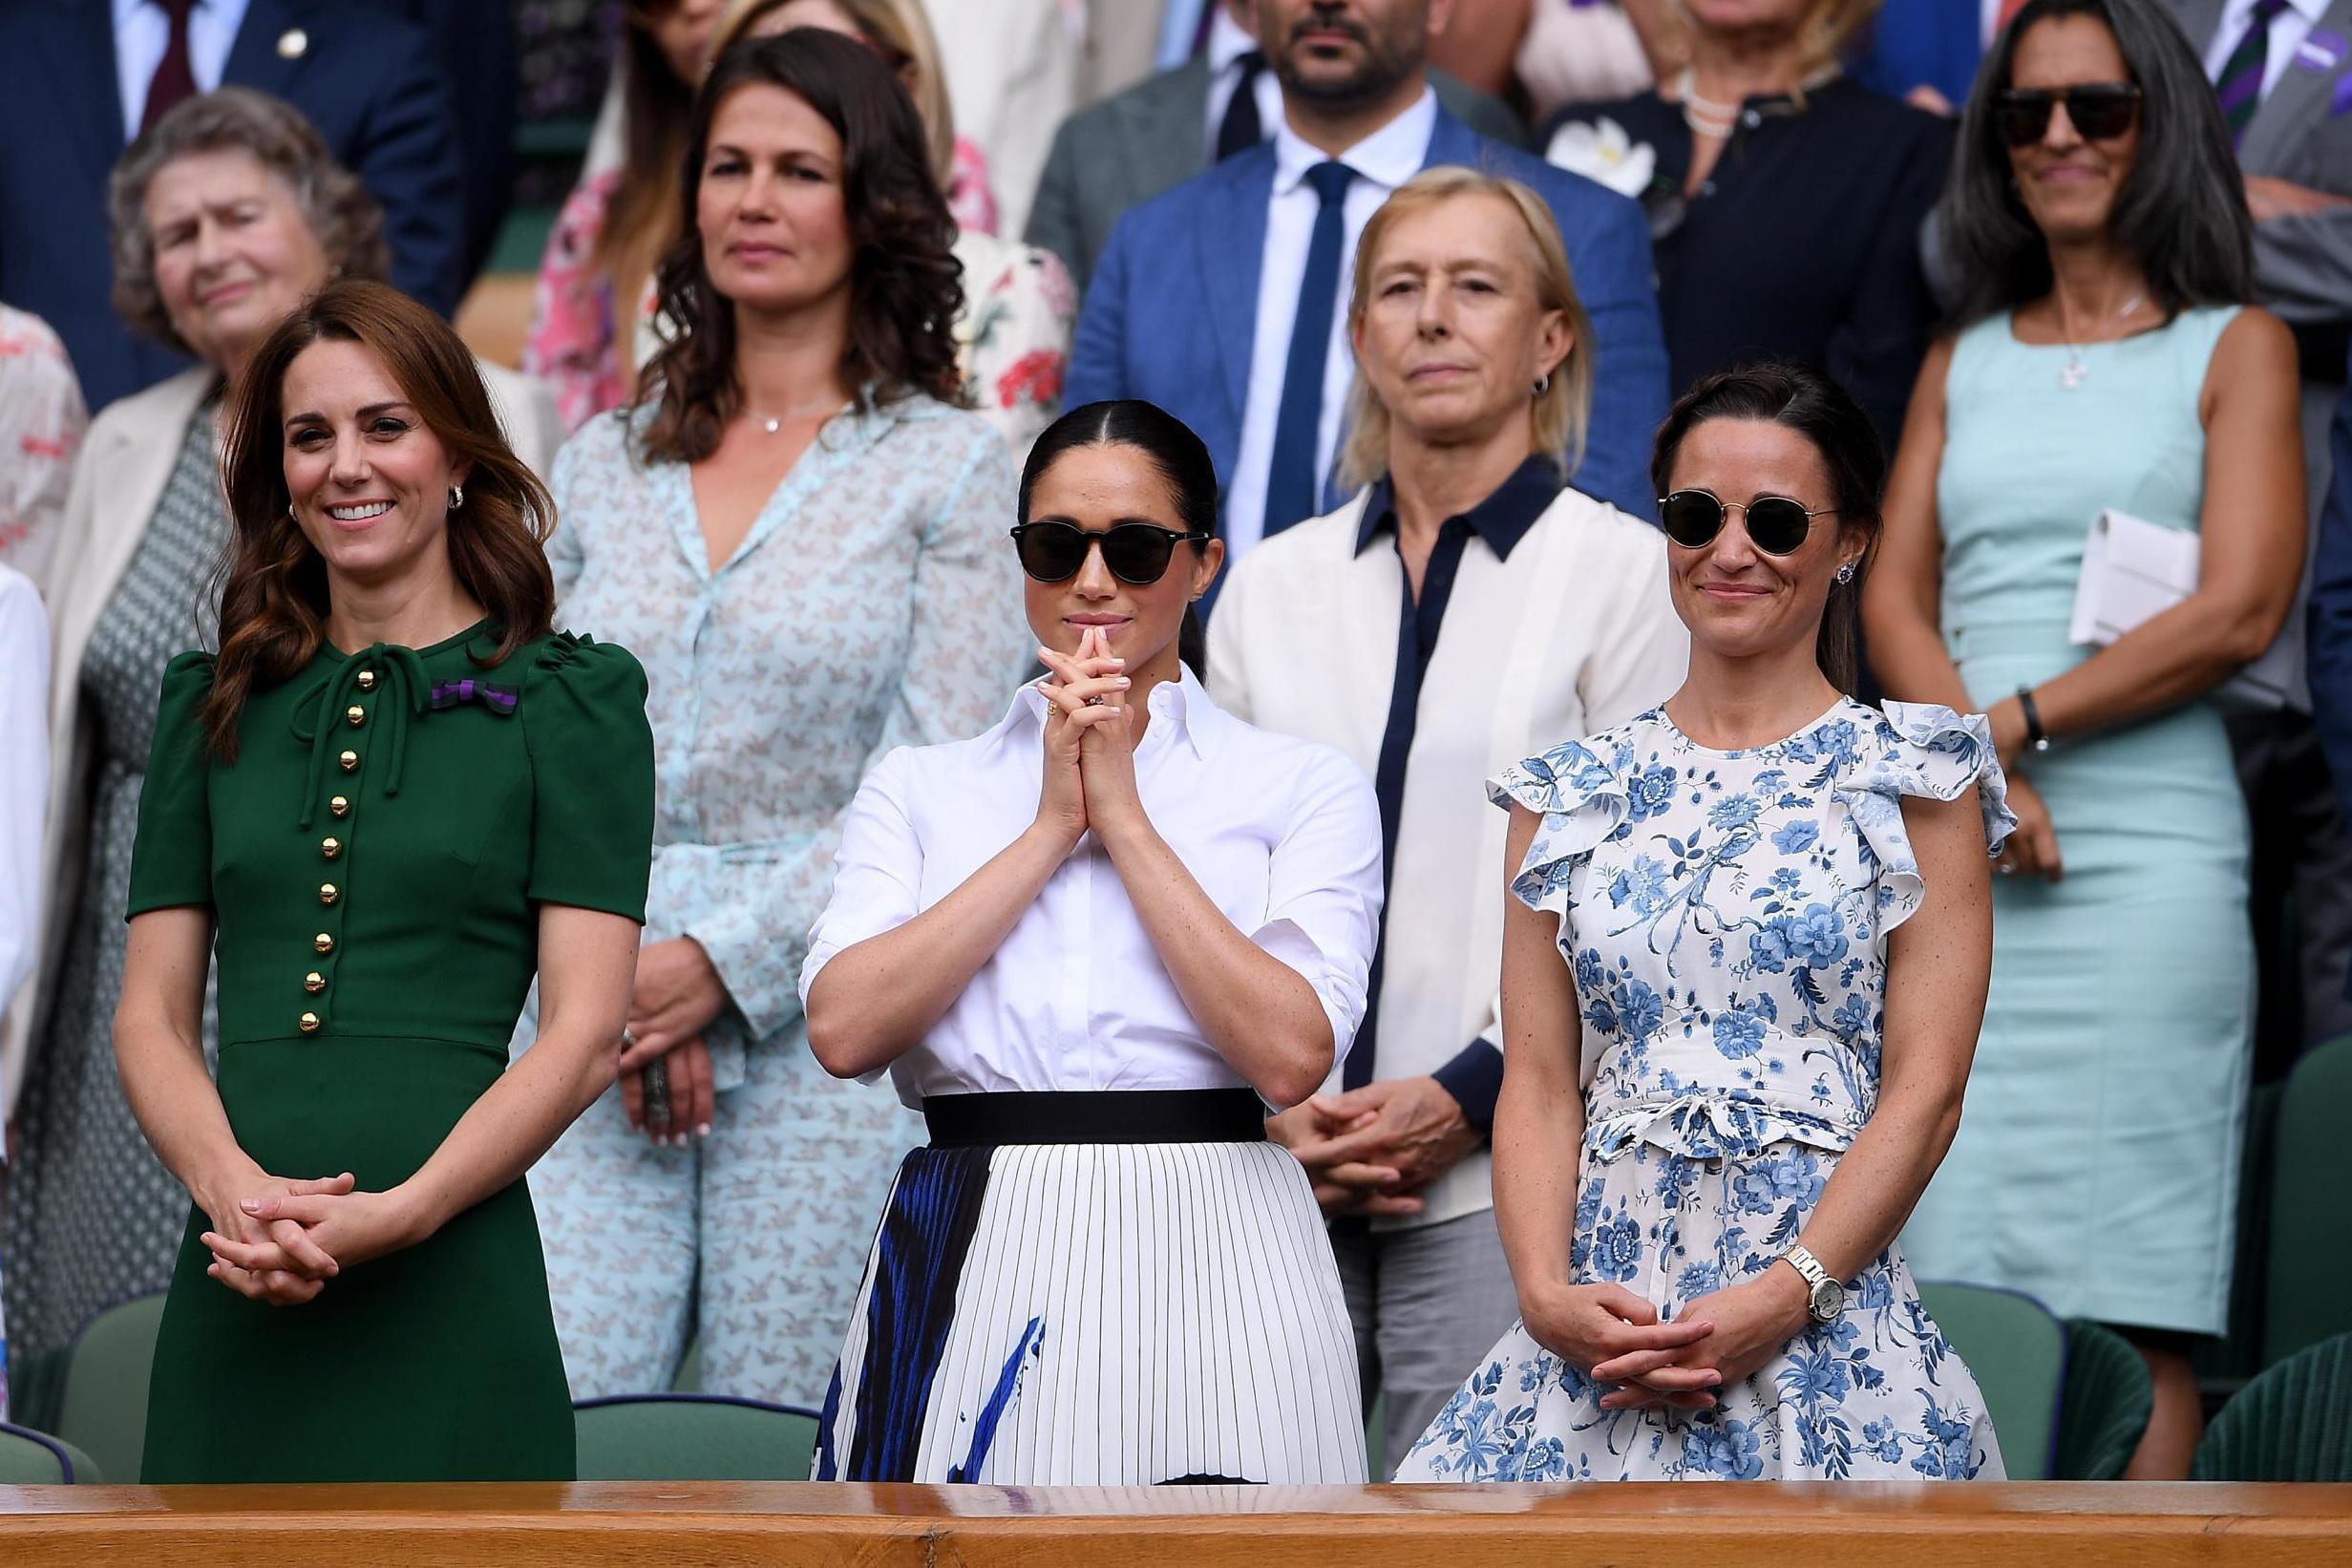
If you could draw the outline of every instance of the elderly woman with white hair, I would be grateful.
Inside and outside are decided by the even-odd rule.
[[[335,276],[383,277],[389,265],[380,208],[296,109],[269,95],[233,87],[184,100],[129,146],[109,180],[117,310],[138,330],[197,361],[187,371],[104,409],[85,435],[45,584],[52,620],[53,752],[41,865],[44,908],[32,982],[10,1017],[0,1084],[17,1130],[0,1243],[9,1261],[6,1305],[16,1414],[38,1427],[54,1418],[65,1348],[90,1316],[121,1300],[164,1287],[186,1214],[185,1193],[149,1151],[117,1081],[111,1028],[123,965],[130,854],[164,667],[173,654],[216,633],[217,590],[209,581],[231,535],[220,490],[215,418],[224,390],[282,318]],[[518,455],[543,469],[561,434],[551,398],[524,377],[478,366]]]
[[[1270,1131],[1305,1163],[1329,1220],[1354,1323],[1366,1404],[1385,1388],[1389,1453],[1399,1455],[1515,1316],[1515,1295],[1492,1212],[1486,1142],[1502,1070],[1495,1000],[1503,912],[1491,882],[1503,852],[1501,815],[1475,811],[1485,779],[1550,735],[1607,727],[1652,708],[1682,680],[1687,642],[1666,594],[1659,531],[1572,487],[1594,381],[1589,328],[1549,208],[1526,186],[1462,168],[1438,168],[1412,179],[1370,218],[1357,251],[1348,326],[1360,368],[1342,474],[1363,490],[1347,505],[1263,542],[1238,568],[1209,626],[1209,685],[1220,706],[1254,724],[1338,746],[1375,777],[1387,854],[1389,909],[1363,1029],[1324,1093],[1276,1118]]]

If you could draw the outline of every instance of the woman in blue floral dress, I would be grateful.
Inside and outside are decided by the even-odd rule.
[[[1507,1071],[1494,1127],[1495,1207],[1523,1314],[1400,1467],[1399,1480],[1998,1478],[2003,1472],[1980,1388],[1926,1314],[1894,1238],[1955,1133],[1990,972],[1989,857],[2011,824],[1984,719],[1915,704],[1873,710],[1849,696],[1858,577],[1875,538],[1885,457],[1863,413],[1834,383],[1809,370],[1765,365],[1702,380],[1667,418],[1653,465],[1668,536],[1671,591],[1693,642],[1688,681],[1660,710],[1520,763],[1489,785],[1496,804],[1513,808],[1503,993]]]

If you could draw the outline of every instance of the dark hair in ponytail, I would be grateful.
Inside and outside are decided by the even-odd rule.
[[[1028,521],[1035,484],[1066,452],[1085,446],[1126,446],[1143,452],[1165,479],[1185,530],[1213,537],[1218,529],[1218,493],[1214,464],[1204,444],[1182,421],[1152,403],[1133,398],[1093,402],[1065,413],[1042,434],[1030,450],[1021,479],[1018,499],[1019,518]],[[1197,610],[1188,605],[1178,637],[1178,658],[1199,677],[1205,676],[1205,630]],[[1206,537],[1188,541],[1197,555],[1205,553]]]
[[[1841,385],[1822,371],[1804,363],[1768,361],[1728,370],[1703,378],[1676,402],[1657,434],[1651,472],[1655,493],[1666,496],[1681,445],[1694,427],[1715,418],[1773,422],[1796,432],[1817,451],[1830,478],[1839,526],[1863,532],[1866,543],[1852,582],[1832,583],[1816,640],[1816,660],[1826,678],[1850,696],[1858,685],[1859,608],[1862,589],[1881,531],[1880,504],[1889,464],[1884,446],[1867,415]]]

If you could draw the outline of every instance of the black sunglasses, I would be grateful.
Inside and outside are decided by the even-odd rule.
[[[2000,133],[2010,147],[2024,147],[2045,138],[2055,105],[2063,103],[2074,131],[2087,140],[2103,140],[2122,136],[2132,126],[2143,92],[2137,84],[2111,82],[2080,84],[2058,90],[2003,90],[1994,95],[1993,115]]]
[[[1214,536],[1204,532],[1178,532],[1141,522],[1121,522],[1101,533],[1088,532],[1065,520],[1049,519],[1020,524],[1010,529],[1024,571],[1039,582],[1059,583],[1074,577],[1083,567],[1091,549],[1099,543],[1105,566],[1119,580],[1132,585],[1148,585],[1160,580],[1168,569],[1176,545],[1183,540],[1204,540]]]
[[[1836,508],[1807,509],[1799,500],[1780,496],[1758,496],[1748,503],[1726,503],[1705,489],[1687,489],[1675,492],[1660,499],[1661,515],[1664,532],[1673,542],[1687,548],[1705,548],[1718,537],[1732,508],[1745,512],[1748,538],[1759,550],[1773,556],[1789,556],[1802,547],[1808,537],[1812,518],[1834,513]]]

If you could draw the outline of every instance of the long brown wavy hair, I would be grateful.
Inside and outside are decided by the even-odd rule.
[[[273,329],[229,392],[221,476],[233,529],[221,599],[221,648],[203,719],[209,751],[222,761],[234,761],[241,712],[253,689],[286,681],[308,664],[323,644],[330,600],[324,562],[294,518],[284,471],[283,386],[292,363],[306,348],[322,341],[357,343],[372,353],[455,462],[470,465],[462,506],[449,514],[445,542],[456,579],[501,627],[501,641],[484,665],[498,665],[550,630],[556,591],[542,546],[556,517],[548,492],[508,445],[472,356],[454,330],[434,313],[384,283],[348,278],[330,284]]]
[[[709,456],[741,405],[733,303],[715,289],[705,263],[698,222],[699,191],[715,111],[734,90],[752,84],[773,85],[802,99],[833,126],[843,141],[842,191],[853,245],[850,324],[838,373],[843,386],[882,405],[922,393],[952,404],[963,401],[953,326],[964,308],[963,269],[951,251],[958,231],[929,163],[923,125],[901,83],[872,49],[830,32],[805,28],[737,45],[720,57],[697,99],[683,183],[680,233],[655,271],[660,311],[672,337],[646,367],[637,399],[659,404],[644,438],[646,456],[690,462]]]

